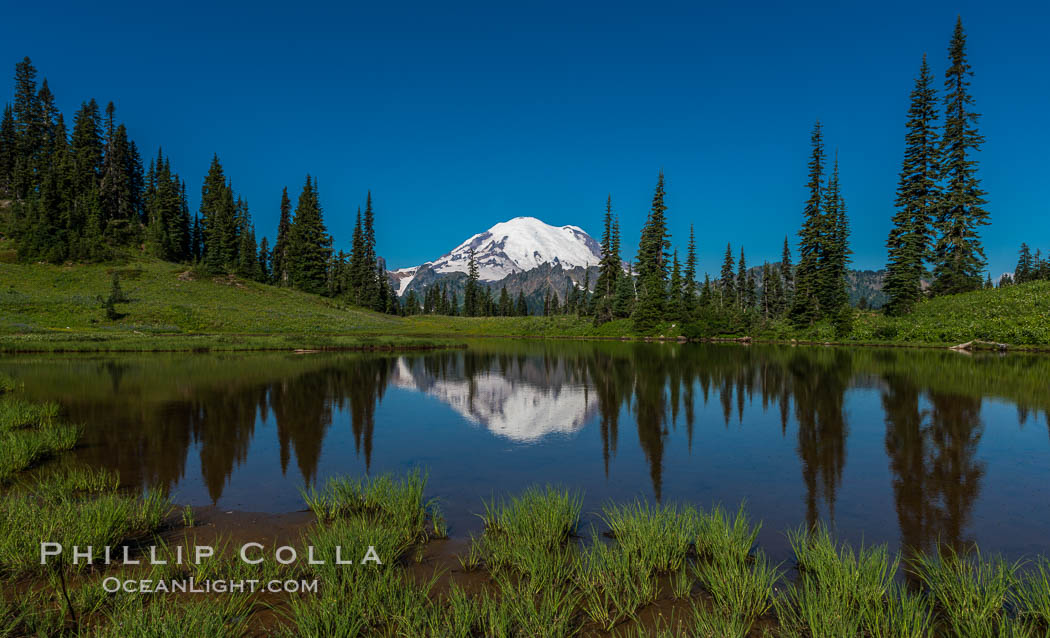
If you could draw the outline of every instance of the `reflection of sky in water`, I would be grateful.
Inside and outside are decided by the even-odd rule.
[[[511,343],[500,345],[511,357],[502,359],[466,352],[388,357],[324,356],[301,362],[252,354],[229,358],[201,389],[180,378],[177,392],[151,399],[147,388],[173,359],[140,357],[123,367],[110,395],[58,381],[63,374],[84,375],[98,361],[44,359],[0,361],[0,369],[25,379],[28,394],[56,397],[88,428],[88,446],[77,454],[87,462],[116,465],[128,481],[141,476],[166,477],[178,502],[232,509],[279,512],[304,509],[298,490],[305,482],[344,473],[399,471],[422,465],[430,471],[429,495],[439,497],[456,534],[478,529],[482,499],[538,483],[557,483],[585,491],[585,513],[591,520],[604,502],[635,497],[734,506],[745,499],[753,516],[764,521],[760,542],[779,557],[788,552],[782,530],[818,519],[830,520],[852,541],[927,544],[935,537],[979,541],[986,550],[1017,554],[1047,552],[1049,446],[1046,413],[1030,413],[1023,423],[1017,406],[1007,400],[923,389],[926,373],[907,376],[877,359],[852,359],[847,351],[767,349],[743,349],[689,350],[691,361],[674,348],[618,345],[609,351],[574,346],[573,354]],[[236,384],[246,365],[256,368],[288,363],[298,367],[277,378]],[[928,354],[893,354],[905,362]]]

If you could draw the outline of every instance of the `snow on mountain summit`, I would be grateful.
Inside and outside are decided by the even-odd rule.
[[[468,272],[469,250],[474,249],[481,281],[498,281],[511,274],[536,268],[544,264],[560,265],[567,269],[597,265],[600,260],[600,244],[580,228],[570,225],[559,227],[551,226],[534,217],[519,217],[497,224],[486,231],[472,236],[450,252],[428,265],[437,273]],[[405,281],[401,286],[402,290],[408,285]]]

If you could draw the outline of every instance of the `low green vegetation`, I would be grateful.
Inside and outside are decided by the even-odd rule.
[[[196,530],[172,515],[166,499],[150,495],[128,497],[128,506],[116,507],[117,479],[114,473],[73,468],[42,473],[7,490],[3,525],[19,525],[33,539],[45,530],[70,543],[128,543],[132,536],[183,529],[183,538],[154,539],[167,563],[139,568],[127,566],[53,569],[4,559],[2,576],[8,584],[29,577],[39,581],[28,596],[0,598],[0,636],[248,636],[263,633],[280,636],[653,636],[677,637],[922,638],[941,636],[1043,636],[1050,628],[1050,569],[1044,559],[1031,567],[944,548],[936,556],[916,555],[902,561],[883,546],[850,548],[822,526],[788,532],[795,559],[789,564],[773,564],[754,543],[759,528],[744,512],[641,502],[603,507],[600,527],[609,527],[605,538],[592,528],[586,539],[580,537],[581,495],[564,489],[533,487],[518,496],[486,502],[480,515],[485,528],[468,551],[477,553],[471,568],[449,572],[419,563],[427,545],[439,539],[435,504],[427,499],[425,473],[334,479],[303,494],[317,521],[304,529],[298,547],[313,546],[323,565],[299,560],[287,566],[270,560],[254,566],[241,562],[231,540],[212,541],[217,553],[198,564],[176,562],[174,544],[191,545]],[[203,581],[244,579],[319,580],[318,591],[263,597],[248,592],[211,596],[106,594],[100,580],[110,575]],[[13,520],[27,507],[26,498],[49,503],[48,524]],[[357,565],[370,545],[383,560]],[[354,565],[336,565],[332,560],[337,546]],[[916,588],[903,584],[907,572],[915,576]],[[5,558],[24,550],[3,548]],[[60,507],[78,498],[79,508]],[[648,609],[656,604],[663,610],[655,616]]]
[[[71,449],[76,443],[80,434],[79,428],[55,420],[59,408],[53,403],[31,403],[14,395],[15,381],[0,374],[0,484],[10,481],[17,473],[33,467],[59,452]]]

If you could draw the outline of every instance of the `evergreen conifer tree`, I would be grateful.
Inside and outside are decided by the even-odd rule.
[[[959,17],[949,47],[950,67],[945,71],[944,130],[941,142],[941,161],[940,172],[943,182],[943,190],[936,218],[939,237],[934,249],[932,290],[936,294],[952,294],[981,288],[981,274],[985,265],[985,258],[978,231],[979,226],[988,224],[989,213],[983,208],[986,202],[977,174],[978,163],[975,156],[985,138],[977,130],[978,113],[972,111],[974,101],[969,90],[969,78],[973,73],[966,57],[966,37]]]
[[[721,304],[723,308],[733,308],[737,306],[736,282],[734,272],[734,259],[732,251],[731,244],[727,244],[726,250],[720,276],[719,284],[721,295]]]
[[[290,233],[288,257],[292,281],[296,287],[307,292],[322,294],[327,290],[327,274],[329,258],[331,253],[331,240],[323,221],[323,216],[318,194],[311,176],[307,175],[305,183],[296,207]]]
[[[639,291],[632,315],[635,330],[639,332],[647,332],[659,322],[664,313],[667,295],[667,284],[670,258],[666,251],[670,248],[670,237],[666,223],[664,197],[664,174],[660,171],[649,214],[642,231],[637,258],[638,282]]]
[[[279,218],[275,242],[271,258],[271,277],[276,285],[289,285],[289,267],[287,259],[289,237],[291,228],[291,205],[286,186],[282,190],[279,212]]]
[[[820,294],[821,284],[820,261],[827,229],[826,220],[822,210],[823,198],[823,178],[825,159],[822,126],[819,121],[815,123],[811,138],[811,157],[808,164],[809,174],[807,185],[810,194],[803,209],[804,222],[800,231],[799,262],[794,274],[794,291],[791,312],[792,320],[799,325],[811,323],[820,317],[823,310],[820,305]]]
[[[940,161],[937,129],[936,93],[932,83],[933,78],[924,55],[919,74],[911,93],[905,139],[905,152],[897,188],[896,209],[887,243],[888,259],[883,289],[887,296],[886,312],[894,316],[909,312],[922,296],[921,282],[925,271],[925,262],[930,257],[934,243],[933,230],[933,216],[939,201],[937,178]]]

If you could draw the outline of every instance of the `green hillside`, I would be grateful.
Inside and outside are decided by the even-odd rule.
[[[342,347],[439,344],[428,340],[391,336],[406,333],[405,319],[357,309],[324,297],[225,276],[200,275],[182,265],[138,257],[120,265],[62,265],[0,263],[0,350],[40,349],[159,350]],[[119,275],[121,287],[131,301],[115,305],[120,318],[109,319],[99,299],[109,296],[114,272]]]
[[[887,341],[922,344],[957,344],[973,340],[991,341],[1016,345],[1050,345],[1050,281],[1038,281],[995,289],[988,289],[958,295],[939,297],[918,305],[913,313],[899,318],[891,318],[867,313],[855,324],[852,340]]]
[[[120,264],[76,265],[15,264],[0,260],[0,350],[166,350],[448,345],[451,341],[440,337],[507,336],[625,337],[633,334],[630,320],[613,321],[595,329],[588,318],[560,317],[469,318],[436,316],[397,317],[359,309],[333,299],[226,276],[202,275],[184,265],[137,257]],[[754,338],[814,340],[853,343],[884,343],[951,345],[977,339],[1026,346],[1050,346],[1050,281],[1032,283],[935,299],[919,305],[912,315],[894,319],[874,312],[858,312],[851,335],[837,338],[830,322],[799,331],[781,321],[751,331]],[[120,318],[109,318],[99,298],[108,297],[115,272],[130,302],[116,305]],[[652,333],[673,337],[681,333],[681,326],[664,325]]]

